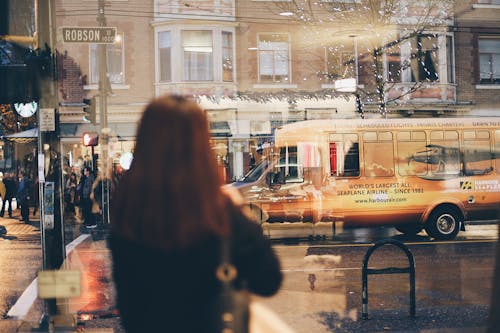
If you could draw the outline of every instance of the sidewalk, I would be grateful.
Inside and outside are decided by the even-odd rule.
[[[338,300],[327,283],[334,281],[338,284],[338,279],[318,281],[318,287],[313,291],[294,275],[284,269],[285,279],[283,287],[277,295],[268,299],[259,299],[277,313],[298,333],[352,332],[360,333],[385,332],[408,333],[481,333],[486,331],[485,327],[488,316],[488,305],[464,305],[433,308],[420,308],[418,302],[415,319],[409,316],[406,300],[401,301],[401,310],[382,310],[378,304],[370,304],[369,320],[361,320],[361,308],[346,313],[346,299]],[[82,271],[82,292],[80,297],[67,300],[62,306],[77,319],[77,326],[56,328],[55,332],[69,332],[120,333],[124,332],[114,304],[115,297],[111,271],[111,258],[106,243],[107,230],[95,229],[89,232],[82,228],[86,234],[68,255],[65,265],[67,269]],[[38,298],[29,314],[16,332],[47,332],[47,329],[39,329],[37,321],[41,317],[43,304]],[[286,268],[288,257],[282,257],[284,268]],[[81,230],[77,225],[78,230],[71,230],[76,236]],[[351,308],[357,309],[357,306],[351,304]],[[320,281],[325,285],[321,288]]]

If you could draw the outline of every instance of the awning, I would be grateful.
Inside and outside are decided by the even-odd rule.
[[[94,132],[99,133],[100,131],[99,127],[89,124],[61,124],[59,134],[61,138],[76,138],[80,139],[85,132]],[[137,123],[116,123],[108,125],[111,130],[111,135],[116,137],[120,140],[131,139],[135,138]],[[32,129],[3,136],[2,139],[18,143],[28,143],[36,141],[38,138],[38,128],[32,128]]]
[[[36,141],[38,138],[38,128],[33,128],[31,129],[3,136],[2,138],[6,140],[18,143],[28,143]]]
[[[72,124],[66,123],[60,125],[60,138],[81,138],[83,134],[89,132],[100,133],[100,128],[91,124]],[[111,137],[116,136],[120,140],[130,139],[134,139],[136,135],[137,123],[113,123],[108,125],[111,131]]]

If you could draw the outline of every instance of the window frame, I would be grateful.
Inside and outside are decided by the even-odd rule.
[[[261,32],[257,34],[257,75],[258,83],[269,84],[289,84],[292,82],[291,53],[291,37],[290,33],[286,32]],[[286,59],[287,63],[286,67],[287,71],[285,75],[281,75],[285,78],[282,80],[276,80],[276,76],[279,76],[276,73],[276,51],[280,51],[280,49],[262,50],[261,45],[261,36],[265,35],[277,35],[286,36],[287,49],[286,51],[287,57]],[[269,53],[268,51],[272,51],[273,62],[272,63],[273,67],[272,80],[263,80],[261,72],[262,71],[261,60],[263,50]],[[274,43],[283,43],[282,41]]]
[[[477,85],[487,85],[500,86],[500,73],[497,74],[498,78],[497,79],[493,76],[489,79],[484,81],[481,77],[481,55],[484,54],[490,55],[490,75],[494,75],[493,74],[494,63],[491,62],[492,58],[491,57],[493,55],[498,55],[499,60],[500,62],[500,53],[493,53],[481,52],[481,48],[480,45],[482,40],[496,40],[499,45],[500,43],[500,35],[491,36],[483,35],[479,35],[477,38]]]
[[[455,84],[456,80],[455,65],[455,57],[454,36],[452,33],[429,31],[424,31],[418,35],[395,46],[389,50],[384,54],[385,58],[384,62],[385,72],[385,77],[387,82],[411,84],[424,83]],[[411,63],[413,54],[411,44],[419,36],[423,37],[432,36],[436,37],[437,53],[437,62],[435,65],[435,75],[437,76],[436,80],[413,80]],[[389,61],[388,52],[392,50],[392,54],[399,49],[400,67],[401,72],[398,76],[399,80],[391,79],[389,71]],[[422,69],[417,61],[418,70]]]
[[[171,30],[163,30],[156,33],[157,41],[157,45],[158,44],[156,48],[157,52],[158,64],[157,68],[158,70],[158,79],[157,81],[161,83],[166,82],[172,82],[172,61],[173,45],[172,41],[173,35]],[[160,34],[168,34],[170,42],[169,47],[169,52],[168,59],[165,59],[166,63],[163,65],[162,58],[162,49],[160,45],[161,41]],[[163,78],[162,76],[163,72],[168,73],[168,78]],[[168,66],[168,70],[163,71],[163,66]]]
[[[204,25],[166,25],[155,27],[155,81],[157,84],[192,83],[200,82],[209,83],[236,83],[236,37],[235,27]],[[184,56],[182,35],[184,31],[207,31],[211,33],[212,39],[212,80],[185,80],[183,72],[184,68]],[[160,40],[159,39],[160,34],[165,32],[170,32],[171,36],[171,50],[170,63],[171,81],[161,80],[161,65],[159,53]],[[231,80],[226,79],[228,78],[223,73],[223,53],[223,34],[230,33],[231,41],[232,73],[229,75]]]
[[[93,43],[89,45],[89,85],[99,85],[99,73],[98,50],[100,44]],[[110,79],[111,86],[118,86],[126,84],[125,65],[125,40],[123,32],[117,32],[116,36],[120,36],[119,41],[121,44],[121,73],[120,75],[122,78],[120,82],[114,82]],[[107,70],[108,77],[111,77],[109,62],[110,60],[109,52],[113,52],[113,49],[110,49],[115,43],[111,44],[105,44],[106,48]]]

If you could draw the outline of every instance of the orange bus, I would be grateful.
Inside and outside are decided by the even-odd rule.
[[[497,219],[500,207],[500,118],[486,118],[435,118],[309,120],[288,124],[276,129],[272,154],[253,169],[241,180],[233,184],[245,197],[254,216],[259,222],[341,222],[345,225],[393,225],[401,232],[414,235],[424,229],[430,237],[443,240],[454,239],[460,230],[465,230],[464,222],[470,220]]]

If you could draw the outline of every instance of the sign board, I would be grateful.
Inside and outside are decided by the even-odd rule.
[[[354,78],[347,78],[349,79],[344,79],[336,80],[334,84],[334,88],[336,91],[343,92],[356,92],[357,86],[356,79]]]
[[[43,131],[55,131],[55,109],[51,108],[41,108],[40,111],[40,130]]]
[[[54,229],[54,182],[48,182],[44,184],[43,205],[44,203],[43,210],[43,227],[46,229]]]
[[[115,42],[115,38],[117,30],[116,27],[61,27],[62,34],[62,38],[63,42],[68,43],[88,43],[107,44],[111,44]]]
[[[39,153],[38,156],[38,176],[40,184],[45,182],[45,156],[43,153]]]
[[[78,297],[81,293],[81,272],[77,270],[47,270],[38,272],[38,295],[40,299],[61,298]]]

